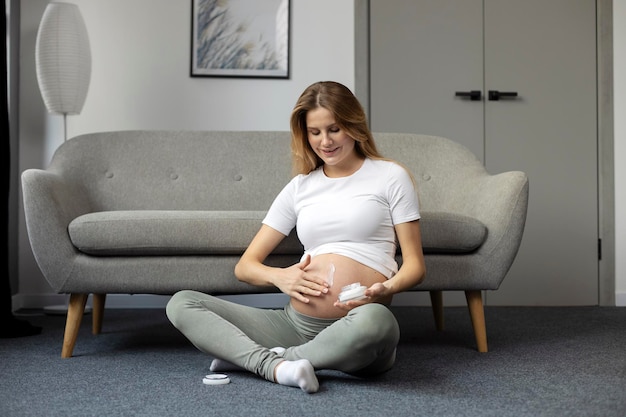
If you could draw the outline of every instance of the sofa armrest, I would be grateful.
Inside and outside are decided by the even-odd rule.
[[[429,273],[420,288],[434,289],[487,289],[494,290],[498,288],[513,263],[520,246],[525,225],[528,203],[529,182],[526,174],[518,171],[511,171],[491,175],[481,167],[477,166],[461,175],[437,176],[424,184],[426,194],[424,200],[425,210],[454,213],[476,219],[487,227],[487,235],[482,245],[472,252],[452,256],[448,254],[433,254],[426,258],[427,269]]]
[[[53,172],[39,169],[28,169],[23,172],[21,178],[26,226],[31,247],[37,263],[47,281],[55,291],[62,292],[63,286],[72,268],[71,258],[76,257],[78,253],[71,243],[67,229],[70,222],[77,216],[89,211],[89,204],[86,193],[81,190],[79,186],[65,182],[62,177]]]
[[[525,173],[517,171],[510,171],[503,173],[481,177],[476,183],[471,196],[467,202],[467,214],[479,220],[487,226],[488,236],[480,251],[486,254],[491,252],[503,244],[512,245],[516,248],[512,251],[516,253],[520,242],[525,223],[528,200],[528,179]]]
[[[467,198],[464,214],[471,216],[479,220],[487,226],[487,237],[481,247],[475,252],[471,266],[471,270],[462,269],[459,273],[466,276],[469,282],[481,282],[480,289],[498,289],[509,270],[517,254],[521,243],[527,215],[529,184],[526,174],[518,171],[510,171],[499,174],[483,176],[475,179],[473,190]]]

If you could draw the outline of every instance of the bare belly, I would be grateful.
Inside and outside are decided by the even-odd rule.
[[[349,258],[340,255],[332,254],[323,254],[314,257],[309,265],[305,270],[319,275],[326,278],[332,265],[334,265],[334,273],[332,285],[329,289],[328,293],[320,295],[319,297],[309,296],[310,302],[304,303],[292,298],[290,302],[294,309],[300,313],[310,316],[320,318],[336,318],[346,316],[346,311],[335,307],[333,305],[337,299],[342,287],[357,282],[369,288],[373,283],[386,281],[386,277],[373,269]]]

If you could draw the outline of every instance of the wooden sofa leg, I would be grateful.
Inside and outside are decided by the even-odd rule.
[[[488,351],[487,343],[486,328],[484,313],[484,309],[482,299],[482,295],[480,290],[473,290],[471,291],[465,291],[467,301],[472,324],[474,331],[478,351],[483,353]]]
[[[89,294],[78,294],[72,293],[70,296],[66,322],[62,352],[62,358],[71,358],[78,334],[86,303]]]
[[[92,325],[92,334],[96,335],[100,334],[102,329],[103,317],[106,299],[106,294],[93,294],[92,306],[93,310]]]
[[[431,304],[435,321],[436,328],[439,332],[444,330],[444,324],[443,301],[443,291],[438,290],[436,291],[430,291]]]

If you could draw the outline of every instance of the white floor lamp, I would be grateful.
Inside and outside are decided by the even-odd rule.
[[[67,115],[75,115],[81,112],[87,95],[91,74],[91,56],[89,40],[87,30],[79,9],[75,4],[55,1],[48,4],[41,19],[36,40],[36,68],[38,84],[46,107],[50,113],[63,115],[64,142],[67,139]],[[66,305],[45,306],[44,311],[50,314],[63,314],[67,312],[68,303],[66,299]]]

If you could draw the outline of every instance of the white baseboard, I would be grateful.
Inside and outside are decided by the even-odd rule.
[[[144,294],[108,294],[106,300],[106,308],[113,309],[158,309],[165,308],[170,296]],[[49,306],[67,305],[70,295],[62,294],[15,294],[12,300],[14,310],[33,309],[42,309]],[[288,297],[283,294],[244,294],[242,295],[229,295],[220,297],[242,304],[262,308],[281,308],[287,303]],[[393,303],[394,306],[430,306],[430,300],[428,292],[412,292],[395,295]],[[448,307],[457,306],[465,306],[466,304],[463,292],[456,293],[444,293],[444,305]],[[91,295],[86,304],[91,307]]]
[[[111,294],[107,296],[106,304],[106,308],[120,309],[131,308],[145,309],[152,308],[164,308],[170,296],[147,295]],[[46,307],[53,306],[67,305],[69,300],[69,295],[65,294],[17,294],[12,297],[13,309],[16,310],[45,309]],[[87,305],[91,307],[91,296],[87,300]]]
[[[616,292],[616,298],[615,296],[616,306],[621,307],[626,307],[626,292]]]
[[[170,296],[143,294],[132,295],[128,294],[108,294],[106,301],[106,308],[115,309],[160,309],[165,308]],[[17,294],[12,297],[13,310],[43,309],[50,306],[67,305],[70,296],[64,294]],[[284,306],[289,298],[283,294],[247,294],[245,295],[233,295],[220,297],[242,304],[262,308],[280,308]],[[393,303],[394,306],[415,306],[426,307],[431,305],[428,292],[408,292],[395,295]],[[461,290],[456,292],[444,292],[444,307],[466,307],[465,296]],[[617,292],[615,296],[616,306],[626,307],[626,292]],[[86,304],[91,307],[91,296]]]
[[[107,294],[105,308],[112,309],[161,309],[165,307],[171,296],[146,294]],[[42,309],[48,306],[55,305],[62,305],[68,303],[69,295],[63,294],[15,294],[12,300],[14,310],[33,309]],[[221,298],[231,299],[242,304],[263,308],[282,307],[286,302],[286,296],[282,294],[259,294],[257,295],[250,295],[224,296]],[[87,305],[91,306],[91,296],[87,300]]]

